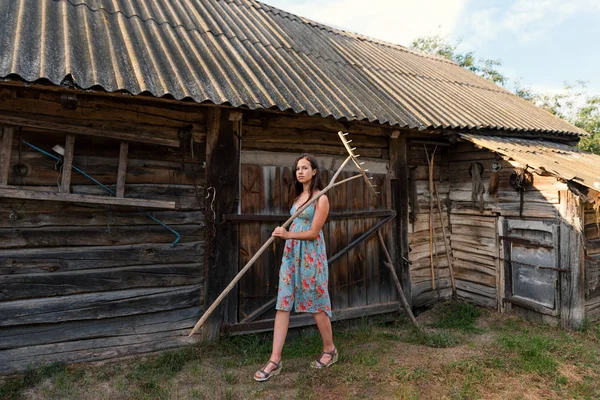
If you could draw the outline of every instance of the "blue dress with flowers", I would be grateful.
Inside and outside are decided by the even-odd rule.
[[[286,240],[279,276],[278,296],[276,310],[291,311],[293,305],[296,312],[305,312],[314,313],[325,312],[331,319],[331,304],[328,289],[328,268],[326,250],[322,229],[315,240],[300,240],[290,239]],[[301,232],[309,230],[315,214],[315,203],[313,203],[297,217],[293,221],[289,229],[290,232]],[[295,203],[289,213],[293,215],[296,209]]]

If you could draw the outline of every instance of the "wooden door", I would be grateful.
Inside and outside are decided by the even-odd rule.
[[[510,304],[545,315],[554,316],[559,315],[560,307],[560,275],[558,245],[559,227],[553,219],[548,221],[513,219],[507,218],[502,221],[501,238],[503,242],[503,249],[505,265],[505,278],[504,282],[506,299]]]
[[[378,313],[380,309],[389,310],[396,297],[389,273],[383,264],[383,253],[376,234],[371,235],[346,253],[338,254],[385,217],[392,218],[390,183],[385,162],[378,167],[372,179],[382,193],[378,196],[372,195],[360,178],[335,188],[328,193],[330,204],[330,215],[323,229],[329,259],[335,258],[329,269],[329,286],[334,316],[338,311],[338,318],[357,316],[361,309],[368,313]],[[293,179],[292,167],[295,155],[284,156],[280,154],[275,157],[252,158],[252,162],[248,162],[248,157],[242,157],[241,188],[241,215],[237,217],[240,235],[240,270],[270,236],[273,230],[290,216],[290,190]],[[283,241],[277,240],[239,282],[238,320],[243,321],[267,304],[268,310],[252,320],[268,320],[274,316],[274,300],[277,294],[278,276],[283,250]],[[327,184],[341,160],[316,156],[323,165],[320,172],[323,183]],[[392,222],[381,227],[389,249],[393,250],[391,243]],[[347,166],[347,172],[342,172],[338,181],[354,174]],[[382,303],[387,306],[377,309]]]

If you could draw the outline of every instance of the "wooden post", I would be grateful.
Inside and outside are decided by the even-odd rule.
[[[393,235],[393,246],[396,250],[394,254],[397,261],[393,264],[401,270],[396,271],[400,278],[405,296],[409,305],[412,305],[412,294],[409,258],[409,252],[408,229],[409,222],[408,195],[409,190],[408,183],[407,148],[406,136],[401,134],[400,136],[394,139],[390,137],[390,172],[392,176],[391,182],[392,196],[392,207],[397,212],[397,217],[394,224]]]
[[[63,160],[62,171],[62,177],[61,184],[59,188],[59,193],[70,193],[70,188],[71,180],[74,151],[75,135],[67,135],[66,137],[65,144]]]
[[[128,142],[121,142],[120,147],[120,151],[118,171],[117,182],[116,197],[122,198],[124,197],[126,177],[127,171],[128,149]]]
[[[431,274],[431,280],[432,290],[436,290],[436,280],[433,257],[433,245],[434,237],[435,233],[433,225],[433,177],[434,167],[435,153],[437,149],[437,145],[435,146],[430,160],[426,145],[424,144],[425,153],[427,158],[429,178],[429,251]],[[437,248],[436,250],[436,258],[437,256]]]
[[[14,128],[10,127],[5,127],[0,129],[3,131],[2,141],[0,145],[0,185],[8,185],[8,178],[10,174],[10,164],[12,153],[12,148],[14,132]]]
[[[213,303],[236,275],[238,270],[238,229],[236,223],[223,223],[222,216],[226,214],[235,214],[238,210],[239,196],[240,147],[239,138],[236,134],[240,127],[241,121],[232,121],[228,112],[216,107],[208,112],[206,144],[206,192],[209,196],[205,200],[205,213],[207,224],[207,242],[205,254],[205,283],[204,310]],[[214,339],[218,337],[220,328],[223,323],[232,324],[237,323],[237,301],[238,295],[236,290],[232,290],[206,322],[203,334],[206,339]]]
[[[511,254],[511,243],[505,240],[502,240],[502,245],[499,253],[502,255],[502,261],[500,265],[501,270],[500,271],[501,280],[500,285],[502,291],[500,300],[501,306],[501,310],[506,313],[510,313],[512,310],[511,302],[505,301],[512,296],[512,277]],[[505,217],[499,217],[498,222],[499,232],[499,236],[502,237],[508,236],[509,232],[508,227],[508,222]]]
[[[576,196],[569,190],[559,192],[561,221],[560,228],[560,267],[570,271],[560,273],[560,295],[561,299],[560,308],[560,314],[561,326],[572,329],[578,329],[585,316],[585,294],[583,232],[583,208]]]

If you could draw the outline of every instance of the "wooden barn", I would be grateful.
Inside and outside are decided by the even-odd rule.
[[[455,296],[480,305],[571,328],[600,316],[600,246],[598,157],[578,152],[574,147],[582,131],[447,60],[412,51],[404,47],[331,28],[252,0],[17,0],[0,2],[0,361],[0,374],[54,361],[75,362],[103,360],[182,346],[223,332],[240,333],[271,330],[281,246],[277,241],[231,292],[199,336],[186,337],[194,323],[268,237],[274,227],[288,217],[293,160],[300,152],[313,152],[320,161],[322,177],[327,181],[345,156],[336,132],[348,132],[382,194],[374,198],[358,179],[330,192],[331,214],[325,227],[330,265],[330,284],[335,320],[398,313],[398,300],[375,233],[382,228],[411,307],[425,307]],[[292,327],[313,323],[308,315],[293,315]]]

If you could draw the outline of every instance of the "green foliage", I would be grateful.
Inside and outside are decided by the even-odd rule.
[[[565,83],[563,91],[556,93],[536,93],[532,89],[521,86],[518,81],[515,87],[515,93],[519,96],[531,102],[562,119],[567,121],[589,133],[590,136],[581,138],[578,147],[583,150],[592,152],[596,154],[600,154],[600,96],[592,96],[587,93],[586,88],[586,82],[578,81],[575,84]]]
[[[574,124],[589,133],[590,133],[590,137],[582,138],[579,144],[580,149],[592,152],[596,154],[600,154],[600,96],[593,96],[587,98],[584,106],[580,108],[577,112]]]
[[[459,43],[453,44],[449,43],[446,38],[438,35],[426,36],[416,38],[411,44],[411,48],[430,54],[446,58],[455,62],[460,66],[473,72],[497,84],[504,85],[509,79],[498,70],[502,65],[502,61],[490,59],[476,58],[474,52],[460,53],[456,51]]]

